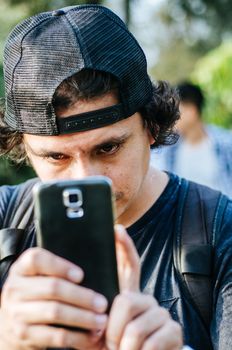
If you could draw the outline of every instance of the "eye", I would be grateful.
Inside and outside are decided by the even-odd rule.
[[[119,149],[120,145],[119,143],[108,143],[103,145],[98,149],[97,153],[100,154],[114,154]]]
[[[54,161],[54,162],[58,161],[62,161],[67,159],[68,157],[65,155],[61,153],[52,153],[47,155],[44,157],[50,161]]]

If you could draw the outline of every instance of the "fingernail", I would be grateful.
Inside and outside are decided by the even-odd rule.
[[[105,315],[97,315],[95,318],[97,324],[101,329],[104,325],[105,327],[105,325],[107,321],[107,316]]]
[[[80,282],[83,278],[83,273],[81,269],[79,269],[71,268],[68,272],[68,277],[74,282]]]
[[[101,312],[106,310],[107,306],[107,301],[103,296],[99,295],[97,295],[94,299],[93,304],[94,302],[94,306],[96,310],[97,311]]]
[[[124,234],[125,233],[125,229],[123,225],[119,224],[117,224],[116,223],[115,228],[120,234]]]
[[[116,232],[117,230],[117,234],[120,240],[120,237],[122,240],[125,236],[125,230],[124,226],[120,224],[116,224],[115,227]]]

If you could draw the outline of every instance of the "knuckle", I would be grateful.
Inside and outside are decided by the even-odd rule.
[[[146,298],[149,303],[154,306],[158,305],[157,304],[157,301],[155,299],[152,295],[146,295]]]
[[[85,293],[85,297],[91,305],[93,304],[96,296],[96,292],[94,292],[94,291],[90,289],[86,289]]]
[[[155,350],[168,349],[172,350],[176,349],[177,350],[173,345],[173,343],[172,334],[168,333],[169,334],[160,334],[159,331],[157,331],[149,336],[145,341],[143,346],[143,350]]]
[[[21,308],[17,308],[17,306],[15,307],[8,308],[8,314],[10,318],[17,322],[21,322],[23,319],[22,311]]]
[[[146,339],[143,347],[143,350],[157,350],[159,349],[159,345],[156,340],[148,338],[147,341]]]
[[[88,326],[94,329],[95,329],[99,328],[99,324],[97,319],[96,319],[95,315],[91,314],[89,314],[85,316],[86,317],[82,319],[86,326]]]
[[[129,314],[131,314],[134,308],[133,297],[128,294],[119,294],[115,299],[115,303],[118,308],[124,310]]]
[[[55,297],[59,294],[60,286],[60,281],[56,278],[50,278],[49,280],[48,293],[51,295],[49,296]]]
[[[136,339],[140,340],[143,335],[143,328],[137,324],[136,323],[132,323],[130,324],[126,327],[126,328],[125,332],[128,337],[133,337],[136,341]]]
[[[50,321],[59,321],[61,317],[61,313],[60,308],[58,303],[54,302],[52,303],[50,303],[50,307],[47,310],[47,319]]]
[[[164,320],[170,319],[170,315],[168,311],[164,308],[162,307],[158,307],[158,311],[159,317],[163,319]]]
[[[30,248],[25,251],[21,256],[19,259],[22,261],[25,265],[30,266],[31,269],[33,269],[37,267],[41,252],[41,249],[37,247],[33,248]]]
[[[15,323],[14,334],[15,338],[20,339],[18,340],[23,340],[27,339],[28,331],[28,327],[23,323],[17,323],[16,325]]]
[[[68,334],[66,330],[62,328],[61,328],[57,330],[55,337],[55,342],[59,348],[60,347],[63,348],[67,346],[68,336]]]
[[[174,334],[178,334],[178,335],[182,336],[182,328],[179,323],[178,323],[175,321],[171,319],[170,319],[169,323],[169,327],[172,329],[173,333]]]
[[[17,289],[15,283],[13,283],[13,280],[9,277],[8,277],[3,287],[2,293],[2,297],[3,295],[5,299],[5,296],[11,297],[15,293]]]

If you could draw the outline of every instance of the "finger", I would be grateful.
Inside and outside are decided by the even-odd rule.
[[[161,308],[157,305],[152,308],[148,309],[147,311],[131,321],[126,327],[122,336],[119,348],[122,350],[140,350],[142,347],[142,345],[146,339],[148,337],[154,332],[158,330],[166,322],[170,319],[169,313],[165,309]]]
[[[38,325],[28,327],[23,324],[17,324],[17,328],[15,328],[14,338],[22,344],[23,344],[22,348],[28,348],[30,345],[33,349],[36,348],[62,348],[83,349],[100,350],[102,346],[101,333],[94,333],[94,334],[82,332],[76,332],[63,328],[59,328],[50,326],[46,326]]]
[[[116,249],[117,258],[120,289],[121,291],[126,290],[137,291],[139,290],[140,272],[140,266],[139,257],[133,242],[122,225],[115,225]]]
[[[37,247],[35,248],[31,248],[25,251],[17,260],[12,266],[10,270],[10,274],[17,275],[31,276],[36,275],[40,275],[55,276],[64,278],[77,283],[81,282],[83,278],[83,272],[81,268],[69,261],[63,258],[59,257],[52,253],[42,248]]]
[[[98,312],[104,312],[107,308],[107,301],[105,297],[100,294],[93,291],[89,289],[60,278],[52,277],[43,277],[38,276],[34,277],[13,278],[6,283],[4,293],[9,295],[14,293],[13,299],[18,301],[49,300],[60,301],[71,305]]]
[[[52,301],[48,301],[46,302],[29,302],[17,304],[14,308],[13,314],[15,319],[19,320],[21,322],[29,324],[54,324],[67,326],[74,327],[79,327],[90,330],[96,330],[105,329],[107,320],[107,314],[96,314],[90,311],[74,307],[70,305]]]
[[[182,349],[183,345],[183,341],[182,332],[180,325],[176,322],[170,319],[169,321],[165,323],[165,325],[158,330],[147,339],[146,340],[141,350],[178,350]]]
[[[143,313],[157,304],[155,300],[152,296],[143,295],[139,293],[125,292],[116,297],[113,303],[109,317],[108,324],[106,332],[106,338],[107,344],[111,349],[113,345],[118,348],[125,329],[128,323],[134,319],[139,315]]]

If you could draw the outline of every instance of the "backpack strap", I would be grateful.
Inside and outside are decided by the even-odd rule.
[[[9,269],[11,265],[17,257],[25,248],[27,239],[27,235],[29,227],[33,225],[33,204],[31,191],[33,186],[38,180],[37,178],[29,180],[22,184],[16,187],[9,201],[4,217],[2,228],[0,230],[0,290],[7,276]]]
[[[215,236],[220,229],[224,211],[227,203],[227,197],[223,195],[219,192],[198,184],[182,179],[181,191],[177,210],[177,217],[174,235],[173,250],[174,264],[183,289],[183,292],[187,298],[191,300],[208,330],[212,314],[212,273]]]

